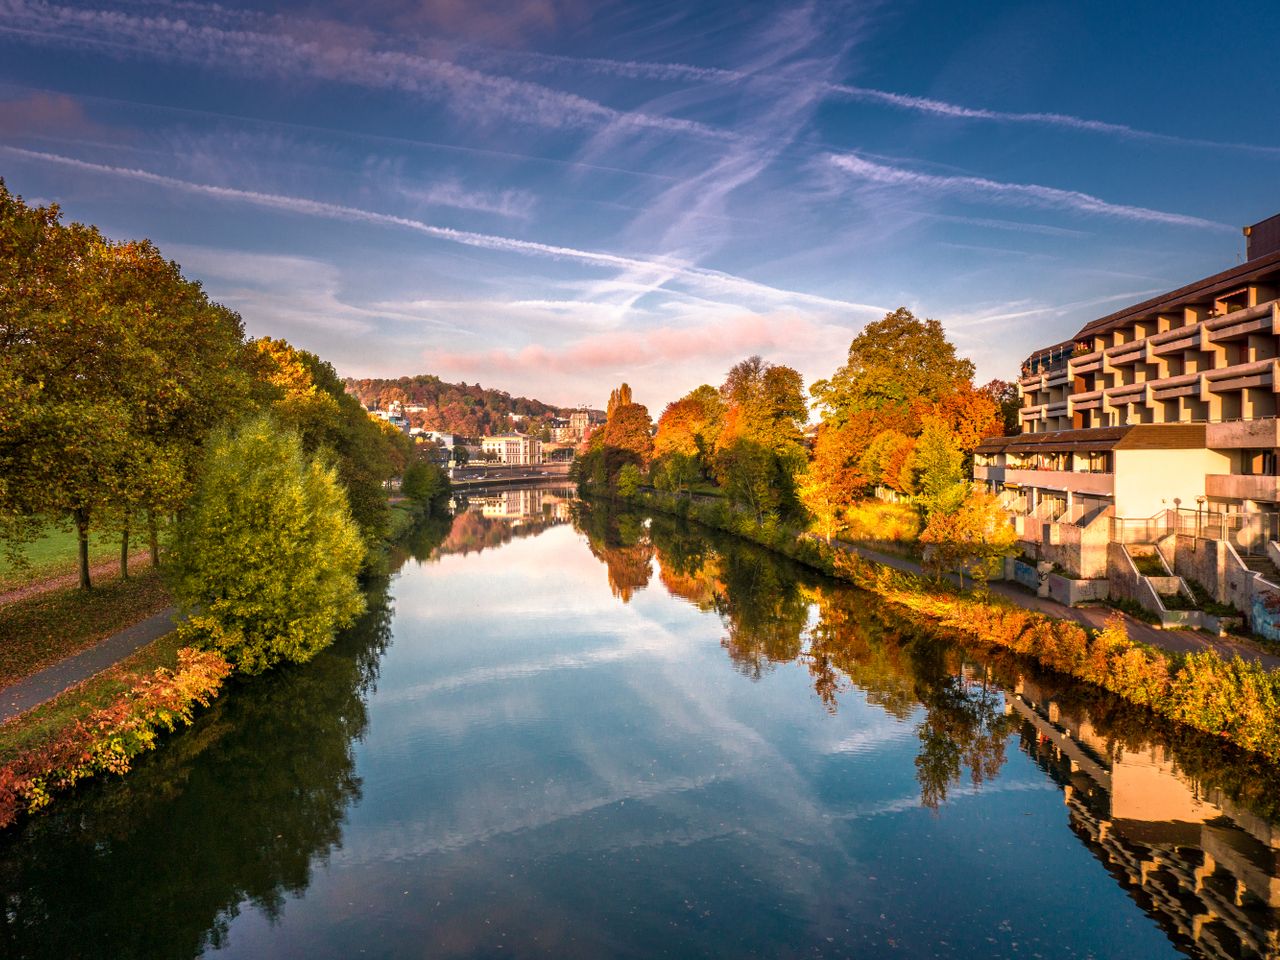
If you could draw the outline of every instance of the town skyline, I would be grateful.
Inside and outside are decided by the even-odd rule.
[[[624,377],[656,412],[695,382],[716,383],[739,357],[756,352],[814,379],[828,372],[863,325],[902,305],[941,322],[982,379],[1015,379],[1020,361],[1043,344],[1067,338],[1088,321],[1242,260],[1241,228],[1280,210],[1270,182],[1280,147],[1250,117],[1250,105],[1271,80],[1249,44],[1262,44],[1277,13],[1257,3],[1248,36],[1204,12],[1080,7],[1070,13],[1010,3],[959,14],[928,3],[896,9],[857,5],[589,9],[546,1],[452,15],[450,4],[313,5],[268,11],[191,3],[47,4],[14,0],[0,29],[0,168],[11,190],[121,238],[151,237],[217,300],[241,312],[252,335],[272,330],[357,378],[438,374],[565,406],[602,403],[602,391]],[[1194,56],[1231,36],[1232,71],[1206,71]],[[1165,58],[1123,56],[1137,35],[1161,44]]]

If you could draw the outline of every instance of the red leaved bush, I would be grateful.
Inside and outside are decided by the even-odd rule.
[[[188,648],[179,649],[177,669],[159,668],[152,675],[139,678],[135,685],[113,703],[62,729],[56,736],[27,750],[0,768],[0,829],[11,824],[24,812],[33,812],[47,805],[55,793],[69,789],[79,781],[100,773],[122,774],[128,770],[131,759],[155,746],[160,734],[190,723],[196,706],[208,706],[232,668],[219,654]]]

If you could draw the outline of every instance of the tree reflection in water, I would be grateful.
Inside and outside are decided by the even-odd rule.
[[[633,514],[612,509],[608,504],[581,505],[574,516],[579,530],[587,535],[593,554],[605,564],[616,595],[629,598],[616,584],[623,581],[635,589],[648,583],[651,557],[658,556],[661,582],[669,592],[719,616],[727,632],[721,643],[737,670],[756,681],[779,665],[799,660],[807,664],[817,696],[829,712],[836,713],[841,692],[854,689],[901,721],[923,708],[917,731],[921,744],[916,763],[922,803],[935,809],[965,774],[975,787],[996,776],[1005,761],[1005,745],[1015,722],[1003,713],[1003,697],[982,672],[966,666],[953,648],[912,635],[903,635],[876,613],[868,595],[824,579],[776,555],[740,540],[688,527],[668,517],[655,516],[645,525]]]
[[[806,665],[815,694],[827,711],[835,715],[842,698],[856,694],[902,722],[915,717],[919,745],[915,764],[922,805],[937,810],[966,778],[975,787],[998,777],[1012,741],[1063,787],[1071,828],[1176,943],[1195,956],[1224,958],[1280,958],[1280,842],[1274,822],[1280,818],[1280,769],[1197,731],[1156,720],[1147,711],[1097,689],[1046,672],[1010,654],[984,654],[981,660],[906,625],[869,595],[817,575],[739,539],[657,515],[646,529],[660,566],[659,580],[671,594],[719,615],[728,634],[722,644],[738,669],[757,681],[782,662],[795,661]],[[579,526],[592,538],[593,552],[609,564],[611,547],[594,533],[605,521],[595,516]]]
[[[5,890],[4,913],[0,917],[0,955],[16,957],[189,958],[222,943],[232,920],[246,903],[275,918],[289,895],[306,889],[314,867],[341,845],[345,812],[360,796],[361,784],[355,773],[353,743],[363,736],[367,723],[366,700],[376,683],[380,661],[390,639],[391,605],[384,576],[367,586],[368,612],[311,662],[239,684],[179,736],[138,763],[126,779],[91,785],[0,840],[0,886]],[[407,542],[413,555],[431,553],[448,526],[427,524]]]

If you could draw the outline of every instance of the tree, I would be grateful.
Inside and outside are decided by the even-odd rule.
[[[811,514],[819,531],[829,543],[839,529],[842,512],[867,486],[867,478],[860,466],[855,434],[847,427],[835,427],[824,423],[819,429],[809,467],[800,484],[799,491],[801,501]]]
[[[978,488],[966,489],[964,497],[951,510],[934,510],[919,539],[931,548],[932,562],[943,569],[959,569],[962,581],[966,570],[976,579],[985,582],[995,561],[1014,554],[1017,547],[1017,535],[997,497]]]
[[[351,623],[364,607],[356,578],[365,554],[360,532],[353,519],[335,469],[305,454],[300,437],[264,414],[214,437],[194,500],[179,523],[171,574],[173,593],[190,618],[182,629],[200,642],[219,651],[242,672],[254,675],[282,661],[305,662],[332,640],[336,630]]]
[[[393,425],[370,417],[356,398],[348,393],[331,365],[310,352],[296,349],[285,341],[263,337],[249,344],[263,389],[263,402],[271,407],[284,426],[300,434],[305,452],[332,458],[347,495],[351,511],[369,546],[385,535],[389,523],[385,483],[404,470],[412,455],[412,441]]]
[[[887,407],[908,409],[918,400],[933,403],[955,391],[959,385],[971,383],[974,372],[973,362],[957,356],[940,323],[932,319],[919,320],[907,308],[903,307],[866,326],[850,344],[847,362],[828,380],[821,380],[813,384],[810,392],[824,411],[823,418],[839,424],[857,411]]]
[[[654,438],[654,456],[660,459],[675,453],[698,458],[706,469],[720,431],[726,410],[725,404],[716,388],[704,384],[665,408],[657,423],[657,432]]]
[[[718,437],[714,469],[717,481],[730,492],[731,497],[749,505],[758,518],[800,514],[800,506],[796,493],[796,476],[804,470],[807,456],[801,431],[808,415],[800,375],[790,367],[770,365],[755,355],[733,366],[719,392],[727,407],[724,423]],[[766,490],[761,484],[772,485]]]
[[[643,482],[643,477],[639,468],[633,463],[627,463],[619,472],[617,482],[617,492],[621,497],[626,498],[634,496]]]
[[[941,420],[931,419],[926,424],[915,446],[913,457],[913,467],[918,497],[927,517],[931,517],[935,512],[953,510],[968,490],[964,480],[964,456],[949,428]]]
[[[652,433],[652,423],[647,408],[643,405],[632,402],[630,388],[625,383],[611,395],[609,415],[600,440],[604,447],[632,454],[639,466],[646,466],[652,458],[654,447]],[[617,472],[611,472],[615,477]]]
[[[1018,434],[1021,430],[1020,415],[1021,402],[1016,384],[998,379],[994,379],[978,389],[996,405],[1003,428],[1003,434],[1009,436]]]
[[[961,450],[967,455],[986,437],[1003,435],[1004,424],[1000,410],[995,401],[984,390],[976,390],[966,383],[960,385],[956,390],[932,404],[918,404],[915,412],[922,422],[929,417],[935,417],[946,423]]]
[[[89,588],[88,543],[90,529],[109,519],[122,531],[127,559],[127,535],[138,513],[147,512],[155,555],[155,515],[174,512],[187,498],[200,447],[211,426],[239,414],[247,402],[247,376],[240,362],[243,332],[239,317],[212,302],[149,242],[110,243],[94,227],[61,223],[57,207],[30,208],[0,184],[0,405],[0,521],[11,549],[48,520],[70,520],[78,533],[81,587]]]
[[[653,483],[660,490],[678,493],[684,493],[701,478],[700,462],[697,457],[678,452],[672,452],[656,463],[653,469]]]
[[[782,511],[784,491],[789,489],[790,477],[784,478],[779,458],[764,446],[745,439],[739,439],[717,454],[715,464],[717,482],[723,487],[730,499],[749,508],[756,521],[761,524],[767,517],[777,519]]]
[[[888,429],[878,433],[866,447],[858,462],[869,483],[883,486],[905,495],[915,493],[915,484],[912,469],[916,439],[894,429]]]
[[[419,459],[410,464],[405,470],[401,484],[401,491],[404,496],[417,503],[427,505],[448,495],[450,488],[449,478],[437,464]]]

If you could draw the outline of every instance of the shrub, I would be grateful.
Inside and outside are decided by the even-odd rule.
[[[357,581],[365,550],[334,469],[304,457],[298,435],[280,429],[270,417],[260,417],[214,438],[192,506],[179,523],[171,576],[174,595],[190,617],[181,629],[194,643],[220,651],[240,672],[256,674],[282,661],[305,662],[331,641],[336,630],[351,623],[364,607]]]
[[[178,651],[178,669],[159,668],[111,704],[68,726],[50,740],[30,748],[0,768],[0,829],[12,824],[22,812],[35,812],[51,802],[53,794],[73,788],[79,781],[103,773],[124,774],[135,756],[155,747],[160,734],[190,723],[196,706],[208,706],[232,668],[225,659],[216,653],[185,648]]]

